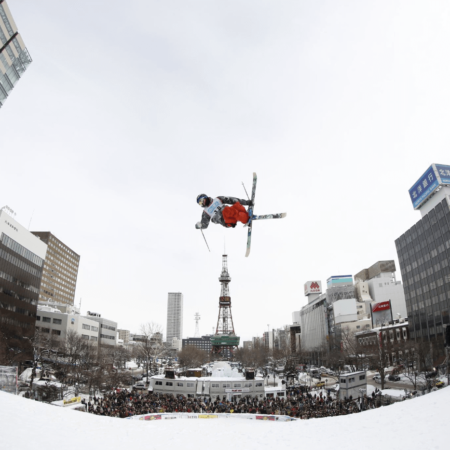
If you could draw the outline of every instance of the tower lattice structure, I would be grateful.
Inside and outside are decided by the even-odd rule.
[[[214,353],[220,353],[225,356],[231,356],[232,352],[238,347],[240,338],[236,336],[232,317],[231,306],[231,299],[229,291],[229,283],[231,282],[231,278],[228,272],[227,255],[222,255],[222,271],[219,280],[221,284],[221,294],[219,300],[219,312],[215,335],[211,338],[212,348]]]
[[[194,337],[198,337],[200,336],[199,329],[199,322],[200,318],[201,318],[199,313],[197,312],[194,317],[195,319],[196,326],[195,329],[195,333]]]

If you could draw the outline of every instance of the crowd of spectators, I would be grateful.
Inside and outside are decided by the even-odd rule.
[[[141,415],[157,413],[241,413],[259,414],[284,415],[300,419],[307,419],[352,414],[381,406],[379,396],[374,395],[341,400],[333,398],[330,392],[323,391],[313,392],[306,388],[289,388],[286,397],[264,397],[263,399],[244,396],[234,400],[202,398],[192,398],[178,395],[146,393],[126,390],[116,391],[106,394],[102,397],[92,397],[87,401],[83,399],[82,403],[86,404],[87,412],[98,415],[125,418],[136,415]]]

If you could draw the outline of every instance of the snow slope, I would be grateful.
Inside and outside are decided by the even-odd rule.
[[[317,449],[378,450],[386,445],[412,449],[448,449],[447,424],[448,406],[450,402],[450,387],[425,396],[386,407],[354,415],[320,419],[304,420],[285,423],[247,420],[217,419],[142,421],[128,420],[94,416],[89,414],[40,403],[0,392],[0,449],[79,450],[99,449],[118,450],[137,448],[155,449],[170,448],[181,448],[185,450],[197,450],[206,446],[215,450],[244,449],[284,449],[313,448]]]

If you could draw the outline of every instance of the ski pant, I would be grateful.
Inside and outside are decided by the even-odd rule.
[[[226,206],[222,211],[222,215],[225,222],[227,226],[235,225],[238,221],[244,223],[244,224],[248,222],[249,216],[245,208],[238,202],[237,202],[231,206]]]

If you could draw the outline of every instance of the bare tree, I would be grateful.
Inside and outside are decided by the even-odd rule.
[[[350,365],[354,367],[355,370],[363,370],[367,366],[368,358],[363,347],[359,342],[356,336],[354,331],[350,331],[349,327],[344,327],[341,331],[342,352],[346,362]]]
[[[371,353],[368,357],[368,361],[370,366],[376,369],[379,373],[381,385],[381,388],[384,389],[385,384],[387,375],[386,370],[390,365],[390,357],[396,349],[388,335],[387,331],[380,328],[380,333],[377,337],[375,345],[371,346]]]
[[[194,346],[185,346],[179,353],[178,351],[179,364],[184,370],[191,368],[198,367],[204,364],[208,361],[209,357],[207,352],[198,348]]]
[[[147,383],[148,381],[149,373],[152,367],[152,363],[156,365],[156,359],[163,356],[168,352],[163,342],[162,328],[160,324],[153,323],[142,324],[140,330],[140,337],[135,347],[138,356],[143,363],[147,374]]]
[[[55,335],[43,332],[39,329],[36,329],[34,336],[29,341],[32,348],[33,357],[32,361],[33,361],[30,386],[32,386],[37,373],[36,371],[39,366],[43,369],[51,370],[57,361],[63,344]]]
[[[432,364],[433,358],[433,347],[429,342],[419,339],[416,341],[410,341],[405,344],[404,349],[404,355],[403,359],[406,366],[404,376],[406,376],[413,385],[414,389],[417,389],[419,385],[424,387],[429,384],[427,380],[427,372],[430,372],[433,368]]]
[[[236,360],[240,362],[245,367],[251,367],[263,371],[269,360],[269,349],[259,342],[255,342],[255,343],[251,349],[241,347],[235,352],[235,356]]]

